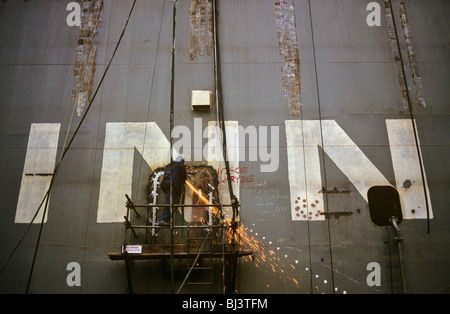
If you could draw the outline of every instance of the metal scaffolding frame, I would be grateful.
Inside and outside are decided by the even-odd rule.
[[[239,249],[239,245],[236,240],[236,229],[239,223],[233,219],[229,222],[226,222],[222,214],[223,207],[233,207],[235,212],[239,206],[237,203],[227,205],[215,204],[136,204],[126,195],[127,200],[126,203],[127,213],[124,217],[125,233],[125,237],[120,252],[108,253],[109,259],[114,261],[123,260],[125,264],[126,276],[128,285],[127,289],[128,293],[134,293],[133,289],[131,273],[131,265],[134,261],[139,260],[170,259],[171,263],[171,269],[173,269],[173,264],[175,259],[187,259],[189,268],[185,278],[176,293],[180,292],[193,270],[200,269],[196,267],[199,258],[222,259],[222,293],[233,293],[235,282],[237,258],[252,255],[252,251],[244,251]],[[218,211],[215,216],[220,219],[215,219],[216,223],[211,222],[200,225],[175,225],[174,212],[172,214],[170,226],[146,225],[132,224],[131,212],[134,212],[136,217],[141,217],[137,209],[142,208],[149,210],[156,207],[161,208],[169,207],[173,208],[182,207],[216,208]],[[130,232],[138,239],[137,229],[164,230],[169,229],[171,237],[170,246],[166,243],[157,244],[153,243],[135,244],[128,243]],[[207,236],[202,238],[187,238],[187,243],[174,243],[173,238],[175,230],[184,230],[188,233],[193,230],[203,230],[207,232]],[[138,253],[132,253],[127,251],[127,245],[139,246],[142,250]],[[196,244],[189,243],[189,239],[204,240],[200,247]],[[212,234],[213,229],[221,232],[219,238],[214,238]],[[225,239],[227,230],[231,230],[231,236],[228,242]],[[171,275],[171,289],[174,293],[174,277]],[[212,282],[197,282],[193,284],[212,284]],[[208,242],[208,250],[203,249]],[[192,263],[188,263],[191,258],[195,259]],[[212,267],[208,269],[212,271]]]
[[[236,242],[236,233],[239,223],[236,219],[239,215],[239,201],[234,193],[230,178],[230,168],[227,156],[227,148],[221,79],[221,72],[220,53],[218,35],[218,0],[212,0],[212,20],[214,56],[214,98],[217,123],[221,131],[220,138],[226,171],[231,204],[194,204],[190,205],[180,204],[173,204],[173,197],[172,178],[170,178],[169,205],[154,204],[136,205],[131,200],[127,194],[127,214],[124,218],[125,230],[125,240],[120,253],[109,253],[108,257],[112,260],[125,260],[128,285],[128,292],[133,293],[130,266],[130,261],[138,260],[170,258],[171,272],[171,290],[174,294],[174,259],[196,257],[177,293],[180,291],[193,269],[198,259],[206,255],[213,259],[222,257],[223,269],[222,273],[223,279],[222,293],[234,293],[237,257],[252,255],[252,251],[240,251]],[[143,252],[139,254],[131,254],[127,252],[126,246],[127,233],[129,229],[137,237],[135,229],[146,229],[157,230],[168,227],[152,225],[133,225],[129,216],[132,209],[138,217],[137,208],[163,208],[170,207],[170,247],[162,246],[152,251],[151,246],[155,249],[155,244],[148,246],[143,247]],[[210,224],[198,226],[174,225],[174,209],[179,207],[213,207],[218,209],[219,224]],[[203,229],[208,232],[200,249],[192,251],[188,236],[188,243],[183,245],[175,244],[174,239],[175,230],[186,229],[189,235],[190,229]],[[173,0],[172,31],[172,44],[170,68],[171,72],[170,117],[170,135],[174,126],[174,95],[175,61],[176,8],[177,0]],[[225,223],[222,209],[225,207],[232,207],[232,217],[229,223]],[[211,233],[212,229],[221,229],[220,243],[214,243]],[[230,243],[225,243],[225,230],[231,230]],[[171,165],[173,160],[172,153],[173,149],[172,136],[170,136],[170,159]],[[205,252],[202,247],[210,240],[209,251]]]

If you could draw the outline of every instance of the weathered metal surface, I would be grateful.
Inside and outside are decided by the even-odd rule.
[[[385,6],[385,1],[376,1],[381,7],[381,26],[367,26],[367,0],[298,0],[290,1],[261,0],[223,1],[218,2],[224,108],[231,134],[236,135],[239,127],[255,126],[257,141],[229,140],[244,151],[233,163],[233,177],[241,206],[241,220],[256,260],[243,259],[239,264],[239,293],[401,293],[400,265],[393,230],[372,223],[364,190],[374,184],[389,184],[397,188],[403,202],[402,245],[406,282],[409,293],[437,293],[446,291],[450,278],[448,188],[450,113],[448,104],[450,28],[448,16],[450,2],[441,0],[415,1],[392,1],[394,15]],[[148,202],[148,179],[154,170],[164,165],[163,158],[153,158],[150,148],[157,147],[169,157],[165,145],[169,138],[170,67],[172,0],[138,1],[111,68],[56,179],[30,291],[34,293],[123,293],[125,284],[123,263],[109,261],[106,253],[118,251],[123,241],[124,194],[128,193],[140,203]],[[80,29],[66,25],[66,1],[43,1],[2,1],[0,7],[0,100],[0,196],[2,200],[0,238],[0,262],[5,262],[26,227],[25,223],[15,223],[19,197],[30,196],[21,186],[22,180],[47,179],[52,170],[24,169],[32,123],[60,124],[57,154],[58,159],[73,107],[72,90],[79,84],[73,73]],[[213,139],[216,112],[192,112],[190,104],[191,91],[197,89],[214,90],[213,61],[207,50],[209,26],[208,1],[178,1],[176,38],[175,91],[175,125],[191,130],[191,164],[207,163],[209,144]],[[93,87],[97,85],[121,32],[131,3],[127,1],[104,0],[101,26],[94,40],[98,42]],[[0,276],[0,291],[4,293],[22,293],[26,284],[36,237],[35,226],[31,226],[29,233]],[[149,261],[130,266],[136,277],[134,291],[146,293],[169,293],[166,264]],[[306,203],[310,208],[320,196],[323,209],[314,220],[295,220],[300,193],[314,197]],[[266,139],[266,156],[273,148],[279,153],[278,168],[273,172],[262,172],[260,167],[269,163],[259,151],[254,159],[250,149],[262,139]],[[69,287],[66,282],[68,262],[79,262],[83,274],[80,287]],[[431,233],[427,234],[426,204],[421,179],[420,158],[423,162],[431,209]],[[370,262],[380,263],[381,286],[369,286],[366,281]],[[191,25],[196,36],[204,36],[203,57],[197,49],[195,60],[191,60]],[[271,133],[259,133],[260,127],[278,127],[279,141],[277,146],[269,146]],[[293,76],[286,91],[281,68],[294,63]],[[293,116],[286,106],[286,94],[297,106],[301,94],[300,116]],[[412,122],[404,94],[409,86],[414,117]],[[205,3],[204,23],[200,10],[190,12],[197,3]],[[416,152],[417,143],[411,131],[415,122],[421,155]],[[223,181],[223,164],[219,160],[214,167]],[[176,266],[184,275],[187,266],[183,263]],[[123,132],[111,132],[119,124],[123,124]],[[293,10],[282,11],[281,4],[291,5]],[[284,12],[289,21],[276,16]],[[32,162],[44,162],[43,158],[36,157]],[[209,291],[221,292],[220,285]],[[107,220],[116,216],[120,218],[118,222]],[[138,222],[145,226],[145,216]],[[289,52],[287,60],[281,50]],[[394,36],[394,20],[398,36]],[[356,155],[342,153],[356,151]]]
[[[285,103],[289,108],[291,115],[296,116],[300,115],[300,100],[301,88],[300,65],[300,55],[298,47],[295,17],[295,11],[294,4],[285,0],[275,1],[275,13],[278,38],[279,50],[280,55],[284,58],[286,63],[281,70],[284,91]]]
[[[407,16],[405,2],[403,1],[399,1],[400,9],[400,16],[402,28],[404,32],[404,37],[406,42],[407,48],[407,53],[410,65],[411,73],[414,83],[418,100],[419,105],[422,107],[426,107],[425,99],[424,99],[422,83],[422,79],[420,75],[415,53],[414,43],[413,43],[411,26],[409,24]]]
[[[400,52],[398,48],[398,38],[393,20],[392,12],[390,2],[389,0],[385,0],[385,9],[386,19],[389,36],[390,44],[394,58],[396,70],[397,70],[398,80],[400,86],[402,101],[403,111],[409,111],[409,102],[406,89],[405,81],[405,77],[403,71],[403,65],[401,59]]]
[[[206,55],[211,56],[212,51],[213,47],[213,37],[212,33],[213,27],[212,0],[191,0],[190,15],[190,59],[193,60],[197,58],[197,54],[204,55],[206,49]]]
[[[98,43],[95,39],[101,26],[103,7],[103,2],[99,0],[84,0],[81,5],[82,7],[81,22],[80,33],[78,37],[78,43],[75,60],[74,71],[73,70],[74,77],[78,78],[78,86],[76,90],[73,90],[72,99],[75,101],[77,114],[80,116],[87,104],[91,101],[94,84],[95,67],[97,55]]]

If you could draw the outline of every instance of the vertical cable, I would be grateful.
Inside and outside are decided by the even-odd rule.
[[[312,18],[311,5],[311,0],[308,1],[310,17],[310,23],[312,40],[313,58],[314,67],[316,82],[316,86],[318,102],[319,119],[320,129],[321,142],[322,152],[322,159],[323,167],[325,182],[324,181],[325,186],[325,190],[327,190],[327,181],[326,168],[324,154],[324,145],[323,136],[322,121],[321,108],[319,88],[317,67],[315,46],[314,39],[314,34]],[[327,220],[328,237],[329,245],[330,264],[331,270],[331,277],[333,290],[332,294],[333,292],[334,295],[335,291],[334,270],[331,243],[331,238],[330,225],[329,218],[326,218]],[[324,203],[327,213],[329,209],[328,204],[328,194],[324,192],[325,196],[325,201]]]
[[[415,122],[414,114],[412,108],[411,97],[409,92],[408,83],[406,79],[406,76],[404,64],[396,26],[394,12],[393,14],[392,1],[388,0],[389,2],[389,6],[392,18],[393,26],[395,32],[395,36],[400,60],[404,83],[406,88],[405,87],[407,97],[408,107],[413,130],[416,147],[422,179],[423,189],[425,200],[427,212],[427,233],[430,234],[430,213],[428,197],[424,171],[423,161],[420,149],[418,138],[418,133]]]
[[[154,88],[155,76],[157,66],[158,58],[158,53],[159,49],[162,30],[162,24],[164,15],[165,5],[165,1],[163,1],[160,21],[158,38],[157,42],[156,47],[155,59],[151,77],[150,92],[149,96],[147,112],[145,121],[148,122],[149,120],[151,105],[151,100],[153,93]],[[144,138],[143,142],[145,146],[145,144],[147,139],[148,123],[145,124],[144,133]],[[141,178],[142,166],[143,163],[141,159],[139,166],[139,171],[137,181],[139,183]]]
[[[230,178],[231,177],[228,159],[227,156],[227,147],[225,123],[224,118],[223,101],[221,81],[221,75],[220,58],[219,49],[218,30],[218,26],[217,17],[218,13],[217,4],[218,0],[213,0],[213,22],[214,50],[214,54],[215,80],[214,84],[215,88],[216,115],[216,118],[219,124],[221,130],[222,140],[222,149],[228,180],[228,186],[230,194],[230,198],[232,201],[235,197],[232,186]]]
[[[224,119],[223,100],[221,80],[220,48],[219,45],[218,22],[217,18],[218,14],[218,0],[212,0],[213,6],[212,10],[213,12],[213,35],[214,57],[214,74],[215,78],[214,82],[215,96],[216,120],[221,132],[221,133],[217,135],[222,135],[222,150],[227,176],[227,180],[231,203],[233,205],[237,205],[232,207],[232,219],[231,226],[232,232],[231,243],[234,250],[234,246],[236,243],[236,231],[237,225],[236,220],[238,213],[238,201],[233,191],[231,180],[230,168],[228,159],[226,135],[226,127]],[[237,264],[236,257],[232,257],[231,274],[231,287],[234,287],[235,283],[236,271]],[[240,241],[240,237],[238,233],[238,241]]]
[[[387,237],[387,241],[384,243],[387,243],[388,247],[389,265],[390,280],[391,294],[395,293],[394,292],[393,283],[393,273],[392,269],[393,269],[392,261],[392,257],[391,246],[390,237],[389,226],[386,226]]]
[[[169,133],[170,145],[170,152],[169,150],[170,158],[171,175],[170,178],[170,192],[169,190],[170,198],[170,230],[171,252],[171,291],[173,295],[175,291],[174,288],[174,233],[173,200],[173,182],[172,178],[173,172],[173,160],[172,151],[173,145],[172,132],[174,125],[174,86],[175,50],[175,42],[176,20],[176,8],[177,0],[173,0],[172,35],[172,50],[170,68],[171,66],[171,83],[170,106],[170,129]]]
[[[34,220],[37,216],[42,206],[45,202],[44,212],[40,227],[31,269],[28,280],[26,291],[28,293],[30,285],[34,267],[43,227],[44,223],[44,219],[48,206],[48,202],[51,190],[62,163],[63,160],[71,146],[83,123],[104,80],[116,53],[124,34],[129,22],[130,18],[135,6],[136,0],[134,0],[126,21],[119,38],[109,62],[91,99],[79,123],[66,147],[63,150],[59,161],[56,165],[47,191],[29,225],[22,237],[11,254],[8,258],[5,264],[3,265],[1,270],[3,270],[22,241],[32,224]],[[67,141],[65,139],[65,144]]]
[[[39,230],[38,239],[36,245],[31,268],[26,289],[26,293],[28,293],[30,285],[36,258],[41,236],[45,217],[46,213],[48,209],[48,204],[50,196],[50,186],[49,191],[45,194],[44,198],[30,224],[32,223],[40,210],[44,201],[45,201],[44,209],[40,227]],[[77,93],[68,127],[62,148],[62,153],[65,150],[69,136],[72,126],[78,101],[79,93]],[[100,14],[102,10],[103,6],[103,0],[97,14],[96,23],[94,27],[94,31],[92,33],[91,41],[93,41],[98,25]],[[92,49],[93,43],[89,46],[88,57],[86,63],[88,62]],[[82,71],[82,76],[80,80],[82,82],[84,78],[86,71]],[[61,163],[63,156],[61,153],[60,159],[58,163]],[[56,171],[52,174],[55,175]]]
[[[305,142],[304,125],[303,108],[301,104],[301,92],[299,96],[300,98],[300,105],[299,109],[300,113],[300,117],[302,137],[301,139],[302,141],[303,164],[304,172],[304,183],[306,195],[306,199],[307,198],[308,192],[308,188],[306,180],[306,163]],[[313,275],[312,266],[311,242],[310,221],[307,214],[307,224],[308,246],[309,269],[309,279],[310,294],[313,294],[313,288],[312,290],[313,285],[312,280]],[[294,3],[293,1],[292,5],[294,8],[294,13],[295,11]],[[309,208],[308,211],[309,213]]]

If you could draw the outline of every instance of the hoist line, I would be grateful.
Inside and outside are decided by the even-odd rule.
[[[173,158],[172,154],[173,144],[172,132],[174,127],[174,97],[175,63],[175,50],[176,18],[176,8],[177,0],[173,0],[172,30],[172,46],[170,66],[171,74],[170,106],[169,136],[170,148],[169,152],[170,158],[170,171],[171,169],[170,182],[169,192],[170,206],[169,216],[170,222],[170,241],[171,253],[170,257],[171,265],[171,291],[174,295],[174,233],[173,198]]]
[[[398,36],[396,25],[395,18],[392,6],[392,1],[388,0],[389,2],[389,7],[392,18],[393,26],[395,33],[395,37],[401,65],[403,80],[406,88],[405,89],[407,97],[407,100],[414,137],[415,142],[416,150],[418,157],[421,175],[422,182],[425,201],[427,218],[427,234],[430,234],[430,212],[428,196],[427,188],[424,169],[422,156],[421,154],[418,136],[418,133],[415,121],[415,117],[413,111],[412,105],[411,98],[409,91],[408,83],[406,79],[405,67],[401,51],[401,48]]]
[[[67,136],[64,142],[68,144],[62,151],[59,162],[55,166],[48,189],[41,202],[36,212],[24,233],[16,246],[1,269],[0,273],[8,263],[23,240],[42,207],[45,201],[45,207],[43,217],[40,226],[37,242],[29,276],[27,284],[26,293],[28,293],[30,285],[38,249],[43,228],[45,215],[48,205],[49,196],[62,163],[82,125],[91,107],[111,65],[128,25],[132,13],[136,4],[136,0],[134,0],[130,10],[126,21],[112,55],[95,91],[88,105],[68,143],[67,142]]]

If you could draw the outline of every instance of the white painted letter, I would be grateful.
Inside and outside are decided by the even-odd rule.
[[[204,151],[205,158],[210,166],[218,170],[219,178],[219,186],[218,188],[220,197],[222,204],[231,204],[230,193],[229,194],[226,172],[221,170],[225,168],[223,157],[222,132],[216,121],[209,121],[208,126],[205,130],[207,133],[208,142],[205,146]],[[225,126],[227,142],[227,159],[229,162],[230,169],[235,169],[239,167],[239,142],[238,121],[225,121]],[[232,174],[231,178],[232,186],[234,195],[239,199],[240,193],[239,181]],[[224,213],[230,217],[231,217],[231,208],[224,208]]]
[[[422,159],[419,141],[419,155],[417,151],[412,123],[410,119],[388,119],[386,122],[390,148],[397,189],[398,190],[404,219],[427,219],[427,203],[426,203],[422,177],[420,166]],[[427,194],[428,203],[429,217],[433,218],[430,198],[425,171],[424,170],[425,184],[425,190]]]
[[[291,211],[293,220],[324,220],[324,215],[319,215],[325,211],[323,199],[321,173],[318,147],[323,146],[322,148],[355,187],[363,198],[367,201],[367,190],[374,185],[391,185],[383,175],[372,163],[359,148],[334,120],[322,120],[322,128],[319,120],[304,121],[292,120],[285,121],[288,153],[289,180],[291,195]],[[323,133],[321,139],[321,129]]]
[[[286,130],[288,165],[288,177],[290,189],[291,207],[291,212],[292,220],[296,221],[303,220],[324,220],[325,218],[321,213],[325,211],[323,197],[323,193],[318,193],[322,188],[322,184],[320,162],[318,148],[318,144],[320,141],[320,126],[319,121],[313,121],[293,120],[291,121],[285,121]]]
[[[15,223],[30,223],[47,191],[54,171],[60,127],[60,123],[32,123],[30,131],[26,155],[19,196],[16,210]],[[33,222],[34,223],[40,223],[42,219],[43,207]],[[44,222],[46,222],[46,216]]]
[[[125,211],[124,198],[126,193],[131,196],[134,152],[136,149],[152,169],[165,166],[170,160],[170,143],[155,122],[150,122],[146,123],[107,123],[106,129],[102,169],[100,183],[100,189],[98,205],[97,223],[122,222]],[[177,157],[175,150],[173,150],[173,158]]]
[[[389,182],[334,120],[323,120],[320,128],[320,121],[307,121],[294,120],[285,122],[286,129],[288,168],[290,191],[292,220],[323,220],[324,216],[319,214],[324,211],[322,193],[318,193],[322,188],[321,173],[318,146],[322,146],[324,151],[355,187],[363,198],[367,201],[367,190],[374,185],[392,186]],[[424,196],[427,195],[428,202],[429,216],[433,218],[429,193],[427,184],[424,194],[420,164],[421,160],[420,145],[418,155],[411,120],[407,119],[387,119],[386,124],[394,173],[402,207],[403,219],[425,219],[427,215],[427,204]],[[426,176],[424,171],[424,180],[426,185]],[[322,132],[323,144],[321,137]]]

